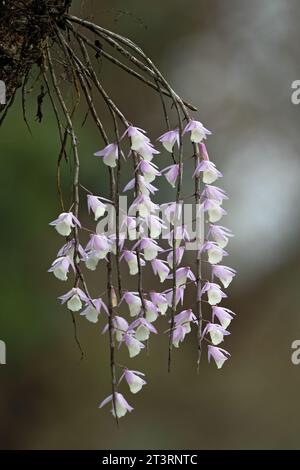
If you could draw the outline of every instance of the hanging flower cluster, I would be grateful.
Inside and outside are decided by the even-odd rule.
[[[222,207],[222,202],[228,198],[224,191],[220,188],[211,184],[223,176],[217,169],[215,164],[210,161],[205,144],[200,142],[199,149],[199,155],[193,177],[197,180],[202,177],[204,188],[200,196],[201,208],[204,214],[208,215],[209,229],[207,235],[208,239],[200,246],[199,255],[204,254],[210,267],[210,280],[205,281],[199,293],[199,299],[206,297],[208,303],[212,308],[211,317],[211,321],[208,321],[202,332],[202,338],[209,338],[212,344],[208,344],[208,360],[210,361],[212,357],[218,368],[221,368],[230,355],[227,351],[217,345],[223,342],[225,336],[230,334],[227,329],[234,315],[232,311],[227,308],[219,306],[222,299],[227,297],[222,288],[228,288],[236,273],[234,269],[219,264],[228,253],[224,250],[229,240],[233,235],[229,229],[219,225],[214,225],[227,213]],[[215,323],[216,318],[220,323]]]
[[[134,177],[124,188],[124,193],[132,192],[133,199],[127,214],[122,214],[114,233],[103,233],[96,227],[84,249],[79,243],[77,233],[81,225],[76,215],[71,212],[61,214],[51,223],[59,234],[67,238],[67,243],[59,250],[57,258],[49,269],[59,280],[66,281],[71,270],[75,273],[75,287],[58,298],[72,312],[78,312],[92,323],[97,323],[101,311],[106,325],[102,333],[111,332],[111,344],[127,348],[129,358],[133,358],[142,352],[151,335],[158,333],[155,323],[159,316],[164,316],[169,312],[169,353],[174,345],[177,349],[194,327],[198,332],[199,362],[203,340],[207,342],[208,360],[213,359],[220,369],[230,354],[219,346],[229,333],[227,329],[233,317],[233,311],[219,305],[226,296],[222,289],[228,287],[236,273],[234,269],[220,264],[227,254],[225,248],[232,234],[229,229],[216,224],[226,212],[221,205],[228,198],[223,190],[213,185],[222,175],[210,160],[203,140],[211,133],[199,121],[190,121],[181,132],[177,129],[166,132],[157,139],[173,157],[175,163],[161,170],[153,160],[159,153],[154,147],[144,130],[129,125],[119,142],[109,144],[102,150],[95,153],[111,171],[119,165],[122,154],[121,147],[123,140],[128,140],[130,147],[127,163],[132,164]],[[205,240],[196,234],[198,241],[196,255],[198,271],[182,264],[185,256],[191,254],[185,249],[191,240],[188,230],[182,221],[184,206],[180,192],[183,170],[182,160],[176,161],[174,156],[179,150],[185,134],[190,134],[190,139],[194,147],[195,169],[193,176],[195,180],[195,203],[198,216],[208,218],[209,226]],[[88,270],[95,271],[100,262],[111,263],[110,255],[117,256],[118,270],[121,262],[128,266],[129,274],[137,277],[137,291],[129,291],[119,286],[119,293],[111,275],[107,303],[100,297],[91,299],[79,265],[83,263]],[[119,380],[113,363],[113,393],[101,402],[100,407],[111,402],[113,416],[120,418],[133,409],[118,390],[121,382],[126,382],[131,393],[138,393],[146,383],[143,372],[131,370],[123,365]],[[114,217],[117,203],[116,199],[108,200],[100,196],[87,194],[87,207],[96,222],[114,208]],[[163,177],[176,191],[176,201],[159,206],[152,200],[157,191],[153,183],[157,177]],[[146,291],[143,285],[143,269],[148,262],[151,266],[154,276],[158,276],[161,284],[170,283],[157,292],[152,290]],[[186,289],[196,287],[196,303],[183,309]],[[210,320],[204,319],[202,311],[203,302],[211,307]],[[203,279],[202,262],[204,258],[210,269],[210,275]]]
[[[170,372],[173,349],[180,347],[187,337],[197,337],[197,369],[205,346],[209,362],[212,358],[219,369],[229,357],[229,352],[220,347],[235,313],[220,303],[227,297],[225,292],[235,275],[235,270],[222,264],[226,246],[233,235],[231,231],[218,223],[226,213],[222,205],[227,199],[225,192],[214,183],[223,176],[210,159],[204,143],[211,133],[200,121],[191,119],[188,109],[196,112],[195,107],[181,99],[142,49],[130,40],[92,23],[67,14],[65,20],[66,34],[61,30],[55,29],[55,41],[61,50],[57,62],[61,64],[61,52],[71,68],[74,85],[77,92],[80,85],[104,147],[93,155],[99,159],[102,170],[106,168],[109,181],[110,193],[106,199],[97,190],[95,194],[80,184],[80,163],[77,139],[72,120],[75,109],[70,112],[60,89],[49,45],[45,50],[45,70],[49,69],[54,93],[65,122],[62,123],[53,98],[52,103],[57,119],[62,144],[57,169],[57,180],[62,212],[51,224],[65,240],[49,270],[58,279],[65,282],[72,276],[72,288],[59,297],[60,302],[66,305],[72,316],[77,344],[81,348],[77,335],[76,322],[80,315],[95,325],[100,319],[104,323],[103,334],[108,336],[111,379],[111,394],[101,402],[100,407],[110,403],[113,416],[118,420],[133,409],[121,392],[124,388],[134,394],[140,392],[146,383],[144,372],[118,363],[116,359],[118,350],[123,349],[130,359],[144,353],[148,342],[158,333],[158,318],[165,318],[164,333],[168,340],[168,368]],[[157,140],[159,149],[152,143],[145,130],[132,125],[112,99],[95,72],[90,54],[91,49],[95,59],[101,57],[124,70],[156,91],[160,98],[167,129]],[[60,166],[67,142],[70,142],[74,161],[72,170],[73,194],[71,206],[67,212],[60,182]],[[86,271],[102,275],[106,268],[107,287],[104,293],[90,294],[86,280]],[[110,139],[98,113],[96,103],[93,99],[94,92],[102,99],[110,113],[114,137]],[[158,205],[156,179],[161,179],[169,185],[174,196],[170,202]],[[79,204],[82,191],[86,193],[86,203],[93,225],[88,228],[82,226],[83,218],[79,217]],[[193,166],[193,190],[191,195],[183,196],[184,175],[189,165]],[[130,166],[133,177],[122,189],[120,179],[123,165]],[[124,285],[122,272],[124,268],[135,281],[135,287],[129,291]],[[84,34],[88,29],[106,45],[100,48]],[[162,169],[159,154],[165,150],[170,157],[170,163]],[[120,201],[121,192],[131,202],[125,214]],[[147,288],[149,272],[160,289]],[[116,50],[127,64],[108,53],[106,47]],[[72,50],[70,36],[77,42],[79,52]],[[172,129],[170,115],[171,111],[175,115],[176,125]],[[44,77],[48,92],[52,98],[51,89],[44,71]],[[82,246],[83,235],[89,233],[87,244]],[[171,109],[165,103],[165,96],[171,100]],[[79,33],[75,26],[83,28],[84,33]],[[147,285],[144,281],[147,268]],[[124,133],[119,133],[120,123]],[[196,231],[192,230],[196,221]]]

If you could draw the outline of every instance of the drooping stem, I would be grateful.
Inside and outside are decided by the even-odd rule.
[[[116,202],[116,214],[118,215],[116,223],[116,231],[117,265],[117,270],[119,291],[121,294],[121,281],[119,263],[119,232],[118,234],[119,226],[119,194],[118,183],[120,172],[120,159],[121,155],[119,145],[119,135],[115,114],[119,117],[126,129],[130,124],[119,109],[114,102],[105,91],[98,79],[92,67],[89,56],[83,41],[80,37],[77,38],[84,56],[89,72],[93,81],[106,103],[113,117],[119,152],[117,171],[117,183],[115,192],[118,196],[113,198]],[[142,266],[139,247],[137,247],[136,252],[138,268],[138,290],[142,306],[143,315],[145,313],[145,302],[143,292],[143,281]],[[139,163],[137,154],[133,151],[135,171],[135,185],[136,197],[139,193],[138,172],[138,163]],[[137,231],[140,229],[137,226]],[[139,217],[137,213],[137,220]]]
[[[118,150],[118,154],[116,176],[116,182],[115,187],[114,202],[116,214],[116,262],[117,278],[119,298],[121,298],[122,294],[122,282],[121,278],[120,257],[120,198],[120,186],[121,164],[121,155],[120,138],[117,120],[114,111],[111,112],[113,119],[116,139]]]
[[[141,311],[141,315],[143,318],[146,314],[146,308],[143,289],[143,272],[141,260],[141,256],[139,244],[136,247],[136,253],[138,269],[138,291],[142,307]],[[137,153],[133,151],[134,166],[135,188],[135,197],[138,197],[140,194],[139,177],[140,173],[139,168],[139,157]],[[139,223],[140,215],[138,210],[136,213],[136,227],[137,239],[140,240],[140,221]]]
[[[44,81],[46,85],[48,93],[56,119],[61,143],[61,147],[57,161],[57,174],[56,172],[57,187],[61,208],[64,213],[65,207],[64,202],[63,195],[61,187],[60,166],[63,155],[65,156],[65,159],[67,159],[66,151],[65,150],[68,133],[65,130],[63,133],[63,127],[60,120],[59,114],[54,98],[53,98],[47,75],[43,69],[43,75]]]
[[[98,35],[141,70],[154,79],[157,77],[157,72],[148,67],[134,56],[127,50],[121,46],[120,42],[124,41],[127,46],[131,47],[135,45],[132,42],[125,38],[88,21],[76,17],[72,15],[66,15],[69,21],[67,23],[70,28],[74,31],[70,23],[71,22],[76,23],[82,26]],[[130,74],[134,76],[155,90],[159,92],[158,86],[145,78],[137,72],[109,54],[106,51],[100,50],[90,40],[80,33],[76,32],[84,41],[98,53],[102,55],[108,60],[121,68]],[[185,106],[194,111],[198,111],[196,107],[187,101],[183,101],[175,94],[177,100],[183,102]],[[162,93],[167,96],[172,97],[169,89],[162,88]],[[141,52],[140,48],[138,52]],[[160,76],[159,80],[161,80]]]
[[[89,82],[90,76],[88,69],[84,67],[84,66],[71,48],[66,41],[63,36],[58,30],[57,33],[60,41],[64,46],[68,53],[69,57],[72,61],[76,71],[83,91],[88,105],[97,128],[106,145],[109,143],[108,138],[103,125],[96,110],[93,99],[91,93],[91,86]]]
[[[66,119],[71,139],[74,161],[73,188],[73,209],[75,217],[78,218],[79,206],[79,180],[80,164],[78,152],[77,139],[74,129],[71,117],[68,110],[60,89],[58,83],[51,57],[48,45],[46,47],[46,55],[54,89],[57,97]],[[77,286],[80,277],[79,258],[79,254],[78,250],[79,246],[79,239],[78,228],[76,224],[73,230],[74,236],[74,259],[73,259],[76,272],[75,286]],[[83,359],[83,351],[78,338],[77,334],[76,321],[73,312],[71,312],[74,329],[75,339],[81,352],[81,356]]]
[[[182,178],[182,135],[180,139],[179,150],[179,171],[177,188],[176,195],[176,205],[174,221],[173,227],[172,242],[172,253],[173,257],[172,272],[172,299],[171,316],[171,320],[169,338],[168,361],[168,372],[172,371],[171,370],[171,357],[173,341],[174,324],[176,311],[176,301],[177,279],[176,273],[177,271],[177,260],[176,254],[177,236],[176,238],[180,211],[179,207],[180,205],[181,184]]]
[[[31,129],[28,122],[26,114],[26,95],[27,93],[26,86],[28,82],[30,71],[28,71],[25,76],[23,81],[21,93],[22,97],[22,107],[23,119],[25,123],[27,128],[30,135],[32,135]]]
[[[115,200],[116,212],[117,216],[116,227],[117,233],[116,231],[117,267],[119,293],[121,293],[121,282],[119,262],[120,253],[119,250],[119,189],[118,184],[120,173],[120,160],[121,156],[119,142],[119,136],[116,118],[116,114],[120,119],[126,129],[130,124],[119,109],[114,102],[105,91],[98,79],[92,67],[87,50],[82,39],[78,37],[78,41],[81,47],[89,71],[96,87],[105,101],[113,117],[119,152],[117,171],[117,183],[114,200]],[[145,302],[143,292],[142,267],[139,247],[137,247],[136,252],[138,268],[138,290],[142,306],[143,315],[145,313]],[[135,185],[136,195],[138,196],[139,192],[138,177],[138,155],[133,151],[135,171]],[[137,231],[140,229],[137,226]],[[139,217],[137,213],[137,220]]]
[[[113,265],[111,253],[107,253],[107,285],[108,307],[108,311],[109,315],[108,320],[110,359],[111,382],[112,392],[112,400],[114,413],[117,424],[118,424],[118,420],[116,404],[117,381],[116,377],[115,354],[115,345],[113,333],[114,303],[113,271]],[[98,116],[95,108],[86,86],[83,76],[89,73],[89,77],[93,79],[91,71],[90,64],[87,52],[82,49],[87,63],[87,69],[81,66],[80,60],[76,57],[71,48],[68,48],[70,54],[75,64],[79,77],[93,116],[99,130],[106,144],[109,142],[103,126]],[[114,202],[116,198],[116,188],[115,177],[113,169],[109,168],[110,190],[111,190],[110,197]]]
[[[129,123],[115,104],[106,92],[97,77],[94,71],[86,48],[82,39],[78,37],[78,41],[88,68],[91,78],[104,100],[111,114],[113,120],[116,139],[118,150],[116,180],[114,184],[114,190],[112,196],[114,203],[116,214],[116,259],[117,277],[119,296],[121,298],[122,290],[120,263],[120,212],[119,199],[120,187],[119,189],[120,182],[121,160],[120,137],[116,115],[118,116],[125,127],[128,127]]]
[[[116,377],[115,354],[115,346],[113,334],[113,319],[114,315],[113,296],[113,287],[112,264],[111,253],[108,253],[107,258],[107,283],[108,305],[108,309],[109,315],[108,319],[109,331],[110,358],[111,379],[112,393],[112,398],[113,408],[117,424],[118,424],[118,419],[116,409],[116,390],[117,384]]]
[[[202,312],[201,289],[202,271],[202,267],[201,254],[198,240],[202,237],[202,230],[200,230],[199,219],[202,228],[203,221],[200,220],[202,214],[200,211],[200,200],[201,196],[200,192],[201,188],[200,177],[196,172],[195,177],[195,195],[196,217],[196,259],[196,305],[197,310],[196,314],[198,323],[197,334],[198,355],[197,358],[197,372],[199,373],[202,349],[202,329],[203,319]],[[199,149],[198,145],[194,144],[194,154],[195,170],[200,162]]]

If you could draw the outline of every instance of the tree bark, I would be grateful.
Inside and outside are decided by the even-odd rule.
[[[43,46],[47,37],[53,35],[53,24],[58,24],[63,22],[62,15],[67,11],[71,4],[72,0],[0,0],[0,79],[5,83],[6,91],[6,100],[9,101],[17,89],[22,85],[24,78],[28,73],[33,65],[41,62]]]

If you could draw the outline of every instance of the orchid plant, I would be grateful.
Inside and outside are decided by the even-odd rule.
[[[72,206],[66,211],[61,191],[58,165],[58,183],[62,213],[50,224],[65,241],[49,270],[61,282],[73,277],[73,288],[58,298],[71,313],[75,326],[77,318],[83,317],[96,325],[100,318],[104,323],[103,333],[108,335],[111,376],[111,394],[101,402],[100,408],[109,403],[116,421],[134,409],[119,390],[125,385],[125,390],[137,394],[147,384],[144,372],[132,370],[130,365],[119,365],[116,358],[119,347],[127,350],[129,359],[143,353],[152,335],[165,334],[168,339],[168,370],[171,370],[173,348],[179,348],[188,336],[196,337],[197,349],[196,363],[198,371],[204,348],[209,361],[213,360],[219,370],[231,354],[219,346],[229,334],[228,328],[234,316],[232,311],[220,303],[228,297],[225,292],[236,274],[234,269],[221,264],[228,253],[224,250],[233,234],[228,228],[217,224],[226,213],[222,206],[228,195],[214,183],[223,176],[210,159],[205,142],[212,133],[189,113],[196,109],[177,95],[157,68],[141,49],[129,40],[87,21],[68,15],[65,23],[69,34],[73,36],[79,45],[80,57],[71,48],[68,40],[61,31],[57,31],[57,40],[80,83],[104,145],[93,154],[99,161],[101,172],[106,166],[110,183],[110,194],[108,200],[95,187],[95,192],[88,190],[80,184],[80,162],[76,136],[71,116],[60,92],[49,48],[45,57],[55,91],[67,125],[66,139],[70,137],[74,160]],[[89,49],[100,51],[75,25],[91,31],[119,52],[141,71],[136,71],[116,59],[118,65],[154,89],[161,99],[166,128],[154,145],[145,130],[133,125],[105,90],[91,63]],[[91,97],[91,83],[103,99],[111,114],[114,139],[110,141]],[[107,274],[107,288],[104,294],[89,292],[85,271],[102,272],[105,266]],[[79,214],[79,198],[84,190],[87,210],[90,215],[89,241],[84,248],[81,243],[82,218]],[[159,205],[156,201],[158,190],[154,183],[157,178],[163,178],[175,193],[173,201]],[[193,193],[187,197],[183,197],[183,178],[185,170],[193,165]],[[159,291],[146,287],[143,276],[148,265],[161,285]],[[126,164],[133,169],[133,177],[124,188],[120,188],[120,174]],[[122,268],[127,266],[129,275],[136,279],[135,291],[126,289],[121,272]],[[122,212],[119,197],[130,194],[132,201],[127,214]],[[186,199],[190,199],[196,217],[187,221]],[[170,157],[170,165],[161,169],[160,152],[166,152]],[[174,113],[177,121],[175,129],[170,128],[170,111]],[[165,320],[165,328],[160,332],[156,322],[162,316]],[[168,111],[165,96],[171,99],[172,109]],[[101,54],[112,61],[111,55],[101,48]],[[196,222],[196,232],[191,232],[190,222]],[[64,152],[64,138],[59,163]],[[108,224],[102,223],[106,217]],[[118,132],[121,125],[123,133]]]

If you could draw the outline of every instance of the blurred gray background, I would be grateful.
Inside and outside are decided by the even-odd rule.
[[[237,313],[224,347],[233,355],[220,372],[204,356],[199,377],[195,371],[195,340],[190,336],[179,351],[174,352],[172,374],[166,373],[167,341],[163,334],[150,342],[150,355],[143,354],[130,363],[134,369],[146,371],[148,384],[138,396],[127,396],[135,411],[122,420],[118,430],[107,408],[98,411],[97,404],[109,393],[108,338],[100,335],[102,324],[92,325],[82,319],[77,323],[86,358],[82,361],[74,343],[71,319],[66,310],[58,304],[56,297],[66,291],[66,287],[46,272],[62,242],[47,224],[56,217],[59,208],[55,184],[55,172],[58,144],[55,122],[47,99],[44,110],[44,123],[34,122],[37,90],[28,95],[28,113],[32,126],[33,137],[28,134],[20,110],[20,98],[16,102],[0,136],[0,190],[2,255],[0,338],[7,342],[7,366],[0,366],[0,445],[2,449],[208,449],[299,448],[300,412],[299,394],[300,368],[291,363],[291,342],[300,338],[299,284],[300,264],[299,229],[299,179],[300,175],[299,140],[300,107],[291,104],[291,83],[300,77],[299,44],[300,3],[295,0],[206,0],[143,2],[124,0],[85,1],[74,3],[73,12],[129,37],[140,44],[153,59],[180,95],[196,104],[200,110],[197,116],[213,133],[208,142],[209,155],[224,174],[221,184],[231,196],[226,205],[229,215],[221,222],[234,231],[235,237],[228,247],[230,254],[228,261],[239,273],[229,290],[228,306]],[[158,97],[118,69],[103,62],[100,72],[112,96],[133,122],[148,130],[153,140],[165,130]],[[107,192],[107,178],[91,154],[104,146],[90,119],[80,131],[80,150],[82,162],[82,182],[96,193]],[[167,201],[173,193],[165,191],[160,197]],[[97,286],[105,286],[103,276],[100,272]],[[121,351],[119,360],[128,362],[126,353]],[[65,185],[69,184],[65,169]],[[189,191],[187,178],[184,190]]]

